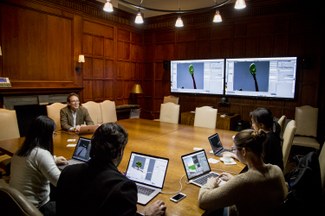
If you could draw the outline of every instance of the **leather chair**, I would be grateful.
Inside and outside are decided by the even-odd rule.
[[[102,116],[100,103],[98,103],[93,101],[89,101],[81,105],[88,109],[88,111],[91,118],[95,125],[96,124],[102,124],[103,122]]]
[[[317,134],[317,127],[318,113],[318,109],[308,105],[304,105],[306,106],[296,107],[295,110],[295,119],[297,128],[293,142],[293,145],[307,147],[318,149],[320,148],[320,143],[316,140]]]
[[[116,122],[117,120],[116,108],[115,103],[114,101],[106,100],[104,100],[104,101],[100,103],[101,113],[102,117],[102,121],[103,123],[112,122]]]
[[[163,104],[164,103],[171,102],[177,104],[179,104],[179,97],[175,97],[175,96],[170,95],[168,96],[164,96]]]
[[[295,120],[290,120],[285,128],[283,135],[283,144],[282,148],[283,158],[283,163],[284,169],[286,165],[289,157],[292,144],[296,129],[296,124]]]
[[[1,121],[0,128],[0,140],[4,140],[8,139],[19,138],[20,136],[20,135],[17,118],[15,110],[9,110],[0,108],[0,123]]]
[[[30,202],[27,199],[22,193],[15,189],[11,187],[6,183],[1,181],[0,186],[0,202],[1,206],[0,211],[1,215],[12,215],[37,216],[42,216],[43,214]]]
[[[56,127],[56,131],[61,130],[60,115],[60,110],[66,106],[66,104],[60,103],[52,103],[54,104],[47,105],[46,108],[47,112],[47,116],[52,119],[55,123]]]
[[[281,128],[281,130],[280,134],[281,138],[283,138],[283,134],[285,129],[286,122],[286,118],[287,119],[285,115],[283,115],[277,120],[279,121],[277,121]]]
[[[180,105],[170,102],[165,103],[161,104],[160,109],[160,114],[159,121],[164,122],[178,124],[179,120]]]
[[[218,109],[215,109],[209,106],[204,106],[200,107],[197,107],[195,111],[194,124],[194,126],[198,127],[211,128],[213,129],[216,128],[217,119],[217,115]]]

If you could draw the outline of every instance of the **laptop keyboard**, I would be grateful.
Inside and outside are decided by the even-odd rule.
[[[203,185],[207,183],[208,178],[213,177],[218,177],[218,174],[214,173],[208,173],[208,174],[194,180],[194,182],[199,183],[197,184]]]
[[[138,191],[140,193],[145,195],[149,195],[154,192],[154,190],[146,187],[140,186],[142,185],[137,185]]]

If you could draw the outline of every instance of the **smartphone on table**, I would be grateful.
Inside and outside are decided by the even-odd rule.
[[[171,197],[170,200],[177,203],[178,202],[185,198],[186,196],[186,194],[182,193],[177,193],[177,194]]]

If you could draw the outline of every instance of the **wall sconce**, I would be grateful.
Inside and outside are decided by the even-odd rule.
[[[78,58],[78,62],[76,68],[75,67],[76,72],[80,73],[82,70],[82,66],[84,62],[85,64],[85,59],[84,55],[79,55]]]

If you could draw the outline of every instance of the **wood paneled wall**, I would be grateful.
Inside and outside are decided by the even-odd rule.
[[[145,118],[157,118],[163,97],[170,94],[170,71],[164,67],[164,62],[174,59],[189,59],[245,57],[298,56],[300,61],[298,67],[297,99],[292,101],[274,100],[260,100],[235,97],[229,97],[230,106],[219,106],[220,96],[214,96],[179,94],[182,111],[194,110],[196,106],[210,105],[218,108],[220,112],[239,113],[244,120],[248,120],[248,113],[255,108],[261,106],[269,107],[276,117],[285,114],[290,118],[294,118],[294,107],[309,104],[324,109],[324,101],[319,90],[322,64],[321,60],[324,56],[324,33],[321,25],[320,10],[316,3],[308,5],[303,1],[288,0],[258,1],[249,1],[246,9],[240,12],[234,11],[232,4],[222,7],[223,24],[212,24],[213,11],[202,14],[183,16],[185,27],[178,30],[173,26],[176,18],[174,15],[146,19],[143,27],[133,25],[134,16],[118,11],[112,15],[102,11],[103,4],[94,0],[85,1],[71,0],[62,1],[50,0],[31,0],[27,1],[11,0],[0,1],[0,37],[3,56],[0,57],[0,76],[9,77],[14,87],[55,88],[65,87],[74,88],[84,88],[80,92],[83,101],[93,100],[100,101],[107,99],[115,101],[117,105],[130,102],[130,90],[134,84],[139,82],[143,86],[144,94],[137,97],[142,109],[141,116]],[[86,60],[80,73],[75,70],[79,54],[84,54]]]

